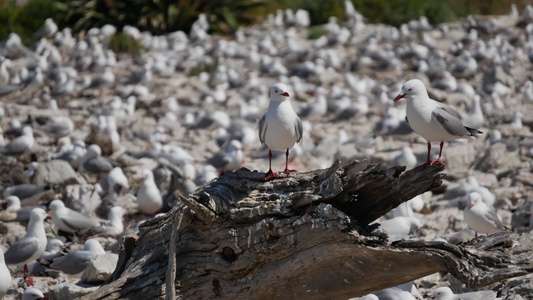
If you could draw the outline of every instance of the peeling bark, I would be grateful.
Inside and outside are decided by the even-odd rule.
[[[368,224],[398,205],[417,195],[441,185],[444,165],[437,163],[421,171],[405,170],[405,166],[382,170],[378,164],[363,165],[359,160],[342,167],[337,160],[330,168],[280,176],[275,180],[264,182],[264,174],[243,169],[220,177],[185,198],[164,217],[147,221],[140,228],[139,237],[136,243],[127,237],[117,268],[110,281],[83,299],[151,299],[168,297],[171,288],[177,299],[287,299],[305,295],[306,299],[340,299],[363,295],[375,290],[392,286],[440,271],[448,271],[471,287],[480,287],[507,278],[526,274],[533,271],[527,259],[532,247],[516,247],[520,235],[503,233],[475,240],[464,245],[452,245],[439,242],[403,241],[387,244],[387,235]]]

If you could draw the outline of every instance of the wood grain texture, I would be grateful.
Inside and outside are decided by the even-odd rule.
[[[514,246],[521,236],[509,233],[494,235],[461,245],[452,245],[439,242],[401,241],[389,244],[385,233],[368,224],[410,198],[439,186],[443,177],[444,165],[437,163],[421,171],[410,170],[406,172],[404,166],[382,170],[379,165],[355,161],[341,168],[338,160],[330,168],[281,176],[275,180],[264,182],[264,174],[243,169],[223,176],[200,188],[163,217],[147,221],[140,228],[138,239],[127,237],[117,268],[110,281],[84,299],[161,299],[166,297],[166,274],[175,266],[175,294],[177,299],[289,299],[303,296],[307,299],[342,299],[363,295],[375,290],[392,286],[440,271],[447,271],[472,287],[481,287],[500,280],[533,272],[527,258],[533,250]],[[171,236],[177,241],[171,246]],[[175,263],[169,269],[168,262]]]

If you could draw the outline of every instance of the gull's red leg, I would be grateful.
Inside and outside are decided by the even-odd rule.
[[[285,173],[287,174],[293,172],[297,172],[297,170],[289,170],[288,167],[288,163],[289,149],[287,149],[286,152],[286,167],[284,171],[281,173]]]
[[[436,162],[440,162],[443,163],[441,159],[441,156],[443,148],[444,143],[445,142],[441,141],[440,146],[440,150],[438,159],[437,159],[433,161],[431,161],[430,165],[432,165]]]
[[[266,173],[264,178],[266,182],[267,181],[270,180],[276,177],[276,174],[272,172],[271,163],[272,157],[272,153],[270,149],[269,150],[269,171]]]
[[[32,286],[34,282],[32,278],[27,274],[29,273],[28,270],[26,263],[24,266],[24,272],[23,279],[24,281],[28,286]]]
[[[431,145],[431,144],[428,140],[427,145],[428,152],[427,155],[427,161],[423,164],[415,168],[415,170],[422,170],[426,168],[431,163],[430,159]]]

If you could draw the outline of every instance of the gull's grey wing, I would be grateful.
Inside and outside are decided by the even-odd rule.
[[[92,259],[91,255],[89,251],[79,250],[81,251],[76,250],[64,256],[55,259],[50,266],[50,268],[57,269],[67,274],[71,274],[71,275],[80,273],[85,270],[85,269],[91,261]]]
[[[48,189],[48,187],[46,186],[40,186],[32,184],[22,184],[14,186],[7,188],[4,192],[5,197],[13,195],[18,197],[21,201],[24,199],[29,198]]]
[[[218,169],[224,168],[230,161],[230,158],[225,153],[221,152],[218,152],[212,156],[207,162],[213,166]]]
[[[265,144],[265,138],[266,132],[268,125],[266,122],[266,114],[259,120],[258,124],[259,134],[259,138],[262,145]]]
[[[439,125],[452,135],[457,136],[473,136],[465,127],[461,122],[457,112],[447,105],[442,104],[432,112],[432,119],[436,121]]]
[[[97,157],[88,160],[83,163],[83,167],[88,171],[94,173],[106,173],[112,170],[113,168],[112,164],[106,159],[102,157]]]
[[[481,291],[465,293],[457,295],[457,299],[466,300],[492,300],[496,299],[496,293],[492,291]]]
[[[297,118],[297,122],[295,126],[296,133],[297,137],[297,142],[300,142],[302,140],[303,134],[303,126],[300,118],[298,116]]]
[[[506,228],[498,217],[497,213],[495,211],[491,210],[489,210],[486,214],[487,219],[493,223],[494,223],[496,227],[502,230],[505,230]]]
[[[88,229],[90,228],[99,226],[99,222],[84,215],[75,211],[69,211],[67,215],[61,217],[61,220],[65,225],[74,230],[81,230]]]
[[[6,264],[18,264],[22,263],[30,258],[38,249],[39,240],[35,237],[31,238],[24,238],[14,243],[4,254]]]
[[[20,154],[24,152],[29,149],[28,145],[21,136],[10,141],[2,150],[5,155],[13,155]]]

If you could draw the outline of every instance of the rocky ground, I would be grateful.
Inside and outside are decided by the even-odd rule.
[[[142,170],[159,168],[166,164],[177,168],[171,192],[158,185],[167,202],[162,213],[176,201],[171,194],[175,190],[184,195],[218,175],[210,159],[235,139],[241,141],[243,157],[226,150],[246,168],[266,172],[268,168],[268,149],[259,143],[256,124],[268,105],[270,86],[278,81],[288,85],[293,106],[303,121],[304,134],[302,142],[291,150],[290,166],[301,171],[327,167],[338,157],[344,163],[356,158],[386,165],[405,164],[412,168],[426,161],[426,141],[405,128],[405,101],[393,102],[403,83],[412,78],[422,79],[432,98],[449,104],[459,112],[465,123],[484,132],[477,139],[446,142],[443,152],[447,179],[441,188],[421,196],[421,201],[409,215],[419,221],[409,232],[398,234],[395,238],[443,239],[454,244],[475,237],[462,218],[468,193],[476,190],[497,210],[503,222],[512,230],[531,235],[531,212],[533,208],[533,136],[530,130],[533,120],[533,8],[503,16],[470,17],[460,22],[433,26],[423,18],[397,28],[379,24],[366,24],[362,16],[348,7],[346,23],[333,19],[324,25],[325,35],[315,40],[309,40],[308,17],[305,12],[282,12],[262,25],[240,29],[234,37],[211,36],[205,18],[199,18],[189,35],[179,32],[157,37],[128,27],[124,31],[143,46],[139,55],[116,53],[106,49],[115,31],[110,27],[95,28],[82,37],[72,37],[67,29],[50,34],[26,49],[13,34],[0,48],[0,96],[2,100],[1,121],[5,142],[18,136],[22,125],[33,127],[35,145],[20,155],[0,157],[2,190],[22,182],[48,186],[35,203],[45,206],[54,198],[63,200],[68,206],[95,218],[106,219],[111,193],[97,184],[104,175],[80,170],[76,163],[63,165],[54,160],[67,150],[58,147],[57,138],[67,135],[71,140],[100,145],[105,156],[127,176],[129,185],[126,191],[115,196],[110,204],[122,206],[127,212],[124,232],[132,231],[138,222],[149,217],[139,211],[135,198],[139,189]],[[37,273],[35,286],[51,299],[72,299],[97,288],[100,281],[116,257],[110,254],[92,263],[97,270],[77,278],[49,269]],[[506,299],[533,298],[532,276],[525,276],[489,286]],[[418,280],[420,292],[427,297],[438,286],[449,285],[456,291],[468,291],[467,287],[445,274],[435,274]],[[25,222],[0,222],[0,244],[4,250],[25,234]],[[10,266],[12,283],[6,299],[18,298],[23,289],[21,267]],[[85,233],[68,238],[81,245],[88,237],[95,237],[109,250],[119,236]],[[51,129],[50,121],[58,116],[71,118],[72,128]],[[275,153],[273,171],[282,171],[285,159],[283,153]],[[23,174],[33,160],[39,163],[37,175]],[[54,224],[46,223],[48,238],[60,236]],[[404,154],[416,156],[416,160],[403,160]],[[438,144],[434,142],[432,155],[436,157]]]

